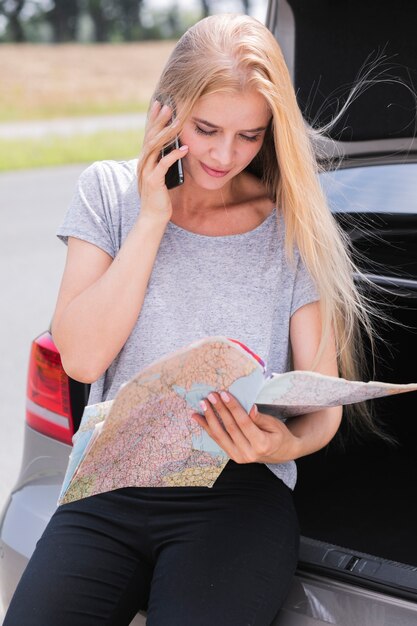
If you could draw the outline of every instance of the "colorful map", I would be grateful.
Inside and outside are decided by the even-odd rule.
[[[255,357],[238,344],[222,337],[199,341],[152,364],[121,388],[113,401],[86,407],[80,428],[74,438],[74,447],[59,500],[59,505],[84,497],[126,486],[162,487],[167,486],[212,486],[229,459],[225,453],[190,416],[194,412],[202,412],[198,402],[212,391],[226,389],[238,397],[243,406],[249,411],[264,380],[264,368]]]
[[[224,337],[207,337],[165,357],[146,368],[121,387],[114,400],[86,407],[79,430],[74,437],[74,445],[58,503],[62,504],[88,496],[127,486],[161,487],[174,486],[212,486],[229,460],[226,454],[190,416],[194,412],[201,412],[199,402],[212,391],[229,390],[248,412],[256,401],[260,411],[284,419],[299,414],[318,411],[326,407],[352,403],[378,397],[417,390],[417,384],[398,384],[352,381],[308,371],[296,371],[272,375],[265,379],[264,363],[244,345]]]
[[[407,384],[397,384],[374,381],[367,382],[347,380],[343,378],[329,376],[315,372],[298,370],[279,374],[273,374],[266,379],[256,399],[257,405],[268,406],[265,412],[269,413],[272,406],[274,414],[282,419],[301,414],[311,413],[327,407],[351,404],[363,401],[417,390],[417,384],[413,383]]]

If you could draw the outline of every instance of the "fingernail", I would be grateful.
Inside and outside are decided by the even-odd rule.
[[[207,406],[204,400],[201,400],[200,403],[201,409],[202,407],[203,411],[206,411],[207,410]]]
[[[223,390],[220,394],[221,397],[224,402],[229,402],[230,398],[230,396],[224,391]]]
[[[209,393],[207,397],[208,397],[208,398],[212,404],[216,404],[217,400],[213,393]]]
[[[188,146],[187,145],[183,145],[178,149],[182,151],[186,151],[188,150]]]

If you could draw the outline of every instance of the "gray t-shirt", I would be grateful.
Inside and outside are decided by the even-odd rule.
[[[267,373],[288,371],[289,365],[289,325],[291,315],[300,307],[318,299],[317,291],[296,249],[294,267],[286,259],[284,249],[285,225],[281,211],[275,209],[262,223],[247,233],[224,236],[209,236],[193,233],[169,222],[162,239],[149,282],[143,306],[135,326],[126,343],[108,369],[91,387],[89,404],[112,399],[121,385],[153,361],[198,339],[211,335],[223,335],[243,342],[266,362]],[[101,248],[114,258],[137,218],[140,208],[136,172],[137,160],[120,162],[112,161],[95,162],[80,175],[77,190],[57,234],[66,244],[68,235],[87,241]],[[294,461],[282,464],[268,464],[269,468],[292,489],[296,481],[296,467]]]

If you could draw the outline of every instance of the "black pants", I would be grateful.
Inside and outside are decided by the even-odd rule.
[[[230,461],[212,488],[124,488],[61,506],[52,517],[21,579],[2,626],[128,626],[138,609],[147,609],[147,626],[269,626],[286,596],[297,563],[299,532],[291,492],[264,464],[237,464]]]

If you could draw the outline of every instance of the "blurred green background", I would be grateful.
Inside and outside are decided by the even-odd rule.
[[[74,163],[90,162],[95,160],[132,158],[138,154],[141,144],[147,106],[160,72],[177,40],[188,27],[206,15],[224,12],[246,13],[265,21],[267,0],[0,0],[0,171]]]

